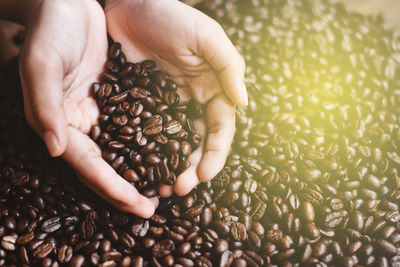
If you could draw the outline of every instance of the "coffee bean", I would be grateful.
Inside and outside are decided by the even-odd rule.
[[[117,42],[116,42],[112,44],[109,50],[108,57],[113,60],[117,59],[120,56],[121,52],[121,44]]]
[[[12,251],[16,249],[16,245],[15,245],[17,238],[13,236],[9,235],[3,236],[1,243],[2,247],[6,250]]]
[[[395,245],[385,240],[381,239],[380,239],[376,241],[377,249],[380,253],[383,253],[380,255],[384,255],[390,257],[391,257],[397,254],[397,249]]]
[[[50,218],[43,222],[42,226],[41,227],[42,230],[47,233],[51,233],[58,230],[61,226],[61,222],[60,217],[52,217],[54,218]]]
[[[112,92],[112,88],[111,84],[106,83],[101,85],[97,94],[100,99],[104,99],[108,98],[111,94]]]
[[[67,263],[72,259],[73,255],[73,251],[72,247],[67,245],[63,245],[58,252],[58,260],[62,263]]]
[[[16,242],[17,244],[24,245],[28,243],[33,240],[35,236],[33,232],[29,232],[26,234],[18,237],[18,238]]]
[[[151,94],[148,90],[142,88],[136,87],[132,87],[134,88],[130,89],[130,96],[134,99],[143,99]]]
[[[192,153],[192,149],[190,144],[188,142],[184,141],[183,141],[181,142],[180,143],[180,151],[182,155],[186,157],[190,155]]]
[[[85,261],[85,257],[79,254],[73,256],[71,262],[70,261],[70,266],[75,267],[79,267],[84,266]]]
[[[333,212],[328,214],[327,214],[324,219],[324,224],[326,228],[331,229],[329,228],[334,228],[336,227],[342,222],[343,218],[342,214],[339,212]]]
[[[168,255],[175,250],[175,246],[173,241],[168,239],[163,239],[152,246],[152,254],[156,257],[163,257],[167,255]]]
[[[35,257],[40,259],[44,259],[46,257],[53,251],[53,246],[49,243],[45,242],[41,244],[34,249],[33,248],[32,255]]]
[[[173,120],[166,122],[164,125],[164,130],[167,135],[172,135],[177,134],[181,129],[182,131],[182,126],[179,122],[175,120]]]
[[[315,217],[315,213],[314,208],[312,203],[308,201],[306,201],[302,203],[301,208],[301,215],[305,222],[311,223],[314,221]]]
[[[153,116],[145,122],[145,125],[143,130],[144,134],[149,135],[156,135],[162,132],[162,119],[160,115],[155,115]]]
[[[131,230],[134,235],[140,237],[144,237],[146,234],[149,228],[149,224],[148,220],[139,219],[137,220],[136,220],[132,226]]]

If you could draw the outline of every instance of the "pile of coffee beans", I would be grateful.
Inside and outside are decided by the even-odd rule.
[[[106,64],[106,69],[102,76],[103,82],[92,84],[92,93],[96,99],[101,112],[98,125],[94,125],[91,130],[91,136],[100,146],[103,152],[103,157],[120,175],[133,184],[146,196],[153,197],[157,195],[157,187],[160,183],[173,186],[177,176],[190,166],[188,156],[200,146],[201,138],[195,132],[192,119],[201,117],[203,113],[203,106],[193,99],[186,104],[180,104],[180,95],[176,92],[178,88],[177,84],[166,76],[164,72],[156,69],[155,61],[148,60],[138,63],[128,62],[125,55],[121,50],[121,43],[113,43],[110,47]]]
[[[42,142],[24,121],[16,59],[10,62],[0,84],[0,118],[0,181],[0,265],[19,266],[251,266],[400,266],[400,177],[398,173],[400,162],[400,92],[400,39],[398,34],[384,30],[381,19],[352,13],[330,0],[214,0],[205,2],[200,8],[221,23],[247,61],[246,80],[249,93],[249,107],[237,109],[237,130],[231,152],[224,168],[211,182],[201,184],[187,196],[160,199],[160,206],[152,218],[146,219],[123,213],[110,206],[80,183],[70,168],[59,159],[50,159]],[[106,132],[107,123],[100,127],[100,136]],[[146,61],[139,64],[140,68],[154,64]],[[108,115],[111,127],[116,127],[112,116]],[[107,101],[116,94],[114,85]],[[116,131],[110,137],[119,142]],[[106,75],[104,83],[109,83],[111,75]],[[98,96],[101,86],[94,90]]]

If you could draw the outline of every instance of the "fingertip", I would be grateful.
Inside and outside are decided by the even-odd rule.
[[[225,163],[226,159],[225,153],[221,151],[206,151],[203,156],[198,168],[197,173],[199,180],[203,182],[207,182],[213,179],[222,169]]]
[[[160,185],[159,188],[159,195],[164,198],[169,196],[172,195],[173,191],[173,187],[168,185]]]
[[[130,202],[127,208],[128,210],[127,211],[134,214],[147,219],[154,215],[158,203],[153,200],[146,197],[142,195],[139,195],[138,199]]]
[[[56,134],[51,131],[47,131],[43,134],[43,138],[46,145],[51,156],[53,157],[57,157],[63,154],[63,153],[65,149],[65,145],[63,146]]]
[[[246,87],[245,83],[243,83],[240,85],[241,99],[240,103],[237,103],[238,105],[243,106],[247,106],[248,104],[248,96]]]
[[[157,196],[155,197],[150,198],[150,199],[153,204],[156,210],[158,208],[159,204],[159,199]]]
[[[191,192],[194,187],[196,187],[199,183],[199,181],[196,174],[194,169],[193,173],[192,170],[188,173],[181,174],[178,178],[174,186],[174,190],[177,195],[180,196],[184,196]]]

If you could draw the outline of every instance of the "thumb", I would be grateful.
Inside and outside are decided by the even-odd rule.
[[[67,122],[63,107],[63,93],[62,89],[63,83],[63,67],[61,59],[55,53],[51,54],[51,49],[36,46],[22,51],[20,63],[20,72],[23,89],[24,103],[24,107],[27,120],[31,126],[43,139],[48,149],[51,156],[55,157],[63,154],[66,148],[67,140]]]
[[[203,29],[197,30],[198,34],[197,38],[201,52],[203,56],[211,66],[218,74],[219,81],[225,93],[233,103],[242,106],[248,105],[248,98],[244,80],[245,68],[245,64],[243,59],[235,48],[222,28],[216,21],[206,16],[201,16],[199,20],[204,20],[198,25],[202,25]]]

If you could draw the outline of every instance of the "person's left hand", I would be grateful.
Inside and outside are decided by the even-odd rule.
[[[196,131],[200,134],[204,141],[202,145],[190,155],[189,159],[191,166],[179,176],[174,187],[164,186],[160,187],[160,194],[166,196],[172,193],[172,189],[179,195],[184,195],[188,193],[201,181],[209,181],[223,168],[233,139],[235,127],[235,113],[234,104],[247,105],[247,95],[244,83],[244,62],[218,23],[199,11],[176,0],[107,0],[105,8],[107,29],[112,38],[122,44],[122,48],[130,61],[136,62],[152,58],[162,70],[166,71],[179,86],[179,93],[183,102],[193,98],[207,106],[206,117],[195,122]]]

